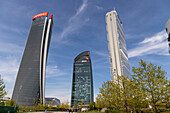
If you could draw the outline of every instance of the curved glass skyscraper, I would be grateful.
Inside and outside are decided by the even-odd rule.
[[[71,106],[72,108],[75,104],[76,103],[80,104],[82,101],[83,105],[87,105],[92,102],[93,102],[93,83],[92,68],[91,63],[90,52],[88,51],[86,51],[80,54],[74,59],[73,70],[72,88],[71,99]]]
[[[51,14],[49,18],[48,17],[48,12],[44,12],[33,16],[33,19],[31,27],[29,34],[24,52],[22,58],[18,72],[13,92],[12,99],[16,101],[16,103],[20,106],[33,106],[33,105],[38,103],[38,102],[41,97],[41,103],[44,104],[45,102],[45,76],[46,64],[48,53],[50,42],[53,24],[53,19]]]

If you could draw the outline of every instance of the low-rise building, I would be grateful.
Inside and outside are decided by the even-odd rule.
[[[56,107],[60,106],[60,100],[56,98],[45,98],[45,102],[49,107],[50,105],[50,104],[54,107]],[[50,102],[51,102],[52,103],[50,103]]]

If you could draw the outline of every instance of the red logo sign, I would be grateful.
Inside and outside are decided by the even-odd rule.
[[[42,12],[44,13],[40,13],[38,14],[33,16],[33,19],[40,18],[38,17],[48,16],[48,12]]]

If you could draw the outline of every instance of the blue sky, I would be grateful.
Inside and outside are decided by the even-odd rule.
[[[105,14],[115,8],[123,24],[129,59],[130,67],[137,66],[141,58],[148,63],[151,62],[156,65],[162,66],[162,69],[167,72],[167,77],[170,78],[170,72],[169,68],[170,64],[170,57],[168,54],[168,48],[167,35],[165,31],[165,24],[170,17],[170,13],[169,0],[132,0],[128,1],[122,0],[47,0],[31,0],[27,1],[19,0],[1,0],[0,11],[1,18],[0,19],[0,73],[6,85],[6,89],[8,92],[7,96],[11,96],[13,89],[18,69],[25,46],[32,21],[33,15],[47,11],[54,15],[54,24],[51,43],[48,58],[46,78],[46,97],[55,97],[60,98],[61,102],[70,101],[71,93],[71,88],[73,65],[73,61],[76,56],[82,52],[89,50],[91,54],[94,83],[94,94],[97,95],[102,84],[104,82],[111,79],[109,59],[109,56],[106,33]]]

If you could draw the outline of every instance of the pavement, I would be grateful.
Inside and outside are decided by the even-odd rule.
[[[57,111],[44,111],[42,112],[26,112],[29,113],[68,113],[70,112],[65,112]],[[71,112],[70,113],[74,113],[75,112]]]

